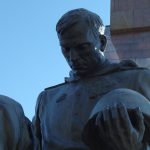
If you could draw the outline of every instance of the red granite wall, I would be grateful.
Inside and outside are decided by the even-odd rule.
[[[150,58],[150,32],[148,31],[146,32],[139,32],[133,33],[135,32],[129,32],[121,34],[115,34],[112,36],[112,40],[114,44],[117,51],[118,55],[120,59],[137,58]]]
[[[119,59],[132,59],[136,61],[139,65],[143,66],[150,67],[150,0],[111,0],[111,23],[110,27],[111,31],[111,35],[112,41],[119,57]]]

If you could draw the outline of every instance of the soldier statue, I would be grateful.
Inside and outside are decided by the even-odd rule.
[[[71,69],[69,78],[66,78],[64,83],[51,87],[47,88],[43,91],[42,91],[37,100],[36,111],[33,121],[34,127],[34,131],[36,138],[36,143],[38,143],[38,149],[43,150],[148,150],[150,142],[150,102],[149,104],[150,96],[150,70],[145,68],[140,68],[133,62],[128,60],[117,63],[113,63],[106,59],[103,53],[107,42],[105,35],[103,33],[104,26],[100,17],[96,14],[88,10],[82,8],[69,11],[61,17],[56,26],[56,29],[58,36],[62,53]]]

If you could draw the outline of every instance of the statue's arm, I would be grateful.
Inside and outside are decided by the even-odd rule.
[[[34,116],[32,121],[34,129],[34,133],[36,141],[36,145],[37,149],[36,147],[37,150],[42,150],[42,143],[41,145],[42,141],[42,137],[41,133],[40,120],[39,113],[41,105],[41,101],[43,96],[43,91],[39,96],[37,100],[35,111],[35,116]]]
[[[17,150],[15,149],[22,150],[33,150],[34,148],[34,141],[32,129],[32,125],[29,119],[25,116],[21,105],[14,100],[6,96],[0,95],[0,150],[11,150]]]

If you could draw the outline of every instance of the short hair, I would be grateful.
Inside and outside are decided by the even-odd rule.
[[[104,27],[101,17],[96,14],[88,10],[82,8],[76,9],[69,11],[62,16],[58,22],[56,26],[56,30],[58,35],[64,34],[62,33],[68,28],[81,21],[84,21],[89,27],[90,28],[91,28],[94,33],[95,34],[97,35],[104,34]]]

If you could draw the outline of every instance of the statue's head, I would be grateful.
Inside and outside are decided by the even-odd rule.
[[[96,14],[83,8],[79,9],[72,10],[63,15],[58,22],[56,26],[56,29],[60,43],[61,48],[63,54],[72,70],[77,74],[80,76],[82,76],[94,71],[98,66],[102,66],[105,60],[105,57],[103,56],[103,52],[105,48],[106,44],[106,38],[104,35],[104,28],[103,23],[100,17]]]

